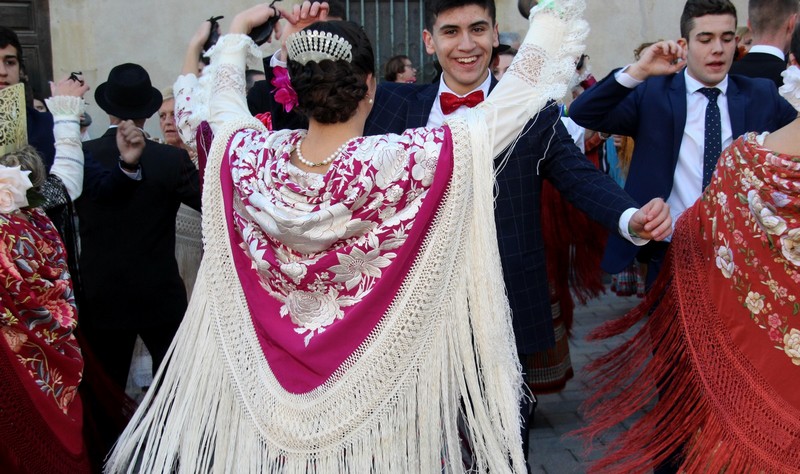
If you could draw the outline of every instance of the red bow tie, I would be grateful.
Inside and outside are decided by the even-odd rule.
[[[461,106],[466,106],[471,108],[480,103],[484,100],[484,95],[482,90],[477,90],[464,97],[459,97],[453,93],[443,92],[440,95],[440,103],[443,114],[448,115],[453,113]]]

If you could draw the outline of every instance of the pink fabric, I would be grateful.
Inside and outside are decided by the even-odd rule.
[[[336,320],[304,344],[304,338],[298,336],[297,326],[288,315],[281,315],[282,301],[269,294],[262,276],[256,270],[240,232],[242,223],[237,221],[233,205],[235,187],[229,163],[239,135],[235,136],[229,144],[221,174],[222,188],[231,244],[238,275],[247,300],[251,315],[264,355],[277,379],[286,391],[298,394],[310,391],[323,384],[366,339],[380,321],[397,293],[417,255],[449,184],[453,165],[452,144],[449,129],[445,128],[443,144],[434,175],[426,195],[415,199],[422,199],[422,203],[404,243],[392,251],[397,255],[388,266],[381,268],[381,275],[366,296],[352,306],[343,308],[344,316]],[[357,238],[335,242],[303,279],[303,285],[308,285],[316,276],[315,268],[324,269],[336,264],[341,255],[350,253],[359,246]],[[325,178],[344,171],[337,167],[355,167],[345,171],[357,174],[359,163],[350,162],[343,164],[338,161],[333,164]],[[353,216],[378,222],[383,221],[373,209],[368,215],[357,213]],[[278,262],[273,249],[267,251],[262,258],[272,264]],[[407,166],[409,180],[414,162],[413,156]]]

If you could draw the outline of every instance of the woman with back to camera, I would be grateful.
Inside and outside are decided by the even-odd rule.
[[[247,32],[277,13],[263,4],[239,14],[211,53],[214,90],[210,111],[215,138],[205,176],[203,222],[205,252],[193,298],[168,362],[109,459],[109,471],[200,472],[223,469],[239,472],[463,472],[458,420],[472,441],[472,469],[482,472],[525,472],[518,418],[520,375],[499,263],[492,208],[493,156],[512,141],[526,121],[553,98],[562,96],[586,34],[582,0],[566,0],[536,9],[520,58],[482,106],[438,129],[413,129],[401,135],[361,136],[375,93],[374,56],[364,30],[351,22],[314,22],[287,40],[290,77],[301,108],[309,117],[309,129],[268,132],[248,112],[243,92],[245,60],[259,55]],[[305,3],[298,11],[282,13],[302,26],[325,16],[326,5]],[[660,223],[648,221],[648,233]]]

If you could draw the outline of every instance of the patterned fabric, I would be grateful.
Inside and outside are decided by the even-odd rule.
[[[46,463],[63,450],[65,467],[83,465],[82,409],[77,389],[82,377],[83,362],[80,350],[73,334],[76,324],[76,309],[63,246],[52,223],[40,209],[32,209],[20,214],[0,214],[0,282],[0,351],[4,353],[2,372],[4,397],[0,397],[3,420],[1,432],[6,433],[6,422],[14,435],[3,437],[3,458],[9,451],[16,462]],[[37,460],[36,448],[50,453]],[[5,396],[16,392],[13,401]],[[18,399],[24,392],[25,400]],[[38,443],[48,444],[44,449]]]
[[[683,450],[681,472],[796,472],[800,462],[800,392],[796,386],[800,371],[800,306],[797,289],[800,282],[800,157],[775,154],[759,144],[759,138],[752,132],[736,140],[721,156],[713,178],[702,198],[679,219],[664,271],[643,303],[624,318],[601,327],[594,336],[603,337],[623,332],[650,313],[649,319],[632,341],[595,362],[598,388],[589,405],[590,426],[581,432],[593,437],[641,409],[660,391],[658,404],[613,443],[605,456],[592,467],[602,472],[641,472],[655,465],[680,446]]]
[[[437,165],[448,163],[440,154],[445,135],[444,129],[418,129],[400,136],[359,138],[352,140],[326,175],[303,172],[289,162],[290,155],[305,132],[281,132],[271,137],[252,131],[239,133],[233,140],[231,163],[234,191],[233,222],[248,256],[238,267],[241,280],[246,281],[250,270],[255,270],[259,283],[274,299],[266,300],[257,292],[247,293],[255,325],[272,328],[258,332],[268,360],[282,359],[283,364],[272,364],[273,370],[285,388],[293,392],[306,392],[326,381],[372,330],[390,301],[419,248],[425,225],[433,216],[447,180]],[[430,204],[427,200],[436,175],[438,184]]]
[[[705,112],[704,141],[703,166],[703,172],[702,189],[706,188],[710,182],[712,174],[715,168],[721,149],[721,124],[720,111],[717,100],[721,92],[718,88],[702,88],[698,90],[709,100]]]

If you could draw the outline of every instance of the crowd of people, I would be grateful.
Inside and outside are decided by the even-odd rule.
[[[120,63],[92,93],[111,125],[101,138],[82,140],[88,118],[82,97],[91,89],[79,72],[52,84],[43,112],[27,90],[21,42],[12,30],[0,26],[0,356],[1,465],[6,472],[530,472],[528,440],[538,394],[561,390],[572,376],[568,341],[574,304],[603,292],[602,271],[615,275],[615,291],[645,297],[634,311],[595,330],[597,339],[617,335],[647,320],[630,342],[593,362],[596,378],[581,435],[591,440],[643,409],[647,413],[608,447],[592,468],[612,472],[795,472],[800,464],[800,327],[795,290],[800,282],[800,137],[799,0],[750,0],[746,33],[730,0],[685,0],[678,40],[660,40],[637,47],[635,61],[596,82],[585,49],[584,0],[519,1],[519,10],[531,23],[523,39],[499,35],[494,0],[432,0],[427,3],[422,43],[441,71],[426,84],[406,54],[393,57],[379,69],[365,29],[349,20],[344,3],[304,1],[286,9],[263,3],[238,13],[224,29],[216,17],[201,23],[189,40],[180,75],[171,87],[155,88],[142,65]],[[153,360],[143,400],[125,393],[137,339]],[[264,59],[256,43],[275,24],[278,51]],[[157,112],[163,140],[147,138],[143,123]]]

